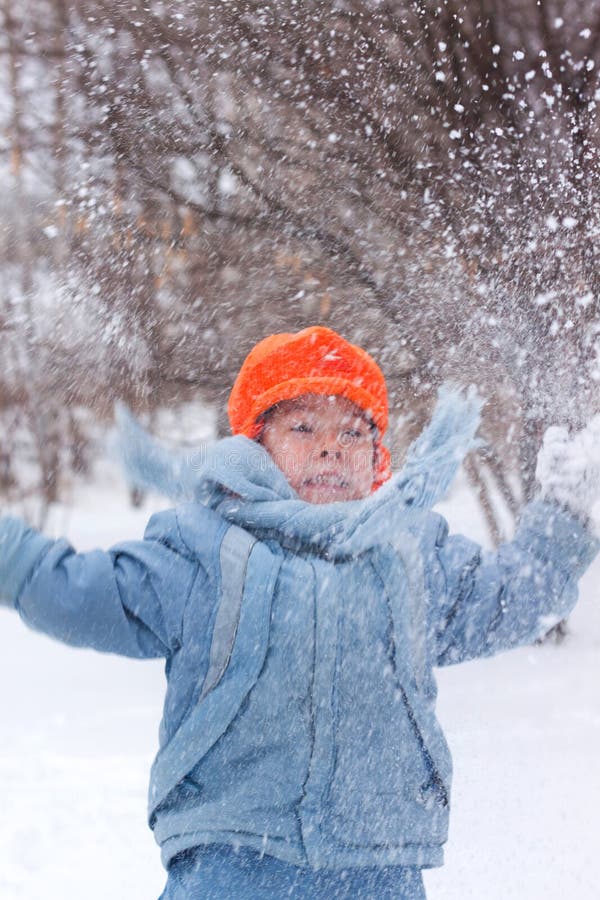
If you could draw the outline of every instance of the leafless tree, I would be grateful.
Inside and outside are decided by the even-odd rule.
[[[546,423],[559,420],[577,427],[598,405],[600,321],[597,255],[598,127],[597,122],[600,3],[569,0],[436,0],[367,0],[189,3],[181,5],[103,0],[31,0],[18,7],[4,5],[4,78],[13,103],[6,154],[18,159],[30,201],[37,214],[28,218],[36,277],[46,267],[57,287],[88,310],[91,330],[79,334],[77,365],[56,332],[43,331],[50,382],[64,402],[107,402],[117,394],[150,405],[197,391],[221,406],[233,373],[252,342],[270,331],[324,321],[367,346],[382,361],[402,428],[396,430],[398,448],[416,433],[441,379],[475,382],[490,399],[483,424],[489,447],[469,466],[496,537],[499,532],[493,498],[500,494],[512,512],[532,492],[535,451]],[[22,293],[35,297],[36,280]]]

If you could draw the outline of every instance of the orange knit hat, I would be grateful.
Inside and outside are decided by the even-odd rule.
[[[380,443],[388,424],[387,392],[383,373],[371,356],[361,348],[348,342],[330,328],[313,326],[296,333],[273,334],[259,342],[247,356],[234,383],[228,402],[228,414],[233,434],[243,434],[250,438],[256,438],[261,429],[260,416],[270,408],[281,401],[295,399],[305,394],[343,395],[367,414],[377,428],[376,448],[378,452],[378,463],[374,490],[391,476],[389,451]]]

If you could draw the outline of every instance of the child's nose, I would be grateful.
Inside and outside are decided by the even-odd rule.
[[[325,458],[329,457],[340,458],[341,456],[341,448],[336,438],[331,440],[325,441],[323,444],[322,449],[320,454],[321,458]]]

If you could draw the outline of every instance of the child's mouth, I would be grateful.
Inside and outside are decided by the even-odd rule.
[[[320,473],[309,478],[304,481],[304,486],[309,487],[326,487],[336,489],[344,489],[348,488],[348,483],[341,475],[334,473]]]

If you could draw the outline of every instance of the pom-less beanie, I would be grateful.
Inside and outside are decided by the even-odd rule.
[[[295,399],[305,394],[338,395],[346,397],[364,412],[377,428],[376,446],[378,462],[374,489],[390,477],[390,454],[381,442],[388,425],[387,392],[383,373],[372,357],[361,347],[351,344],[331,329],[321,326],[313,326],[296,333],[282,333],[270,335],[255,346],[246,358],[234,383],[228,402],[228,414],[233,434],[240,434],[256,439],[261,429],[260,416],[279,402]]]

